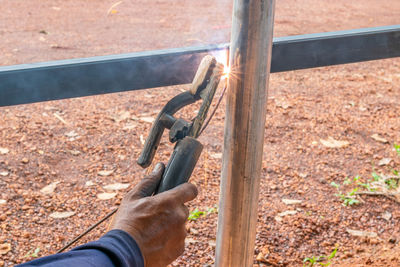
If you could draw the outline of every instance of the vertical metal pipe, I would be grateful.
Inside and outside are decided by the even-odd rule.
[[[236,266],[241,267],[252,266],[253,262],[257,217],[259,191],[266,111],[267,91],[270,69],[275,0],[234,0],[230,53],[230,61],[231,72],[228,87],[225,127],[225,134],[218,223],[216,255],[216,267]]]

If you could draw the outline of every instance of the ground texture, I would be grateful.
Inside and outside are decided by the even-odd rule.
[[[373,186],[372,173],[388,176],[400,168],[400,157],[392,147],[400,142],[400,59],[385,60],[276,74],[271,75],[265,134],[264,153],[256,247],[254,254],[255,266],[301,266],[304,258],[330,254],[336,246],[339,250],[333,260],[333,266],[400,266],[400,210],[397,201],[383,196],[357,196],[358,205],[344,206],[331,182],[338,184],[343,195],[357,187],[362,192]],[[115,207],[128,189],[104,187],[114,183],[135,185],[146,172],[135,164],[151,125],[150,121],[170,98],[188,87],[178,86],[76,99],[0,108],[0,266],[9,266],[52,253]],[[0,17],[0,65],[5,65],[214,43],[229,42],[232,1],[85,1],[16,0],[3,2]],[[396,0],[332,1],[304,0],[281,0],[276,5],[275,36],[280,36],[395,24],[399,24],[400,2]],[[225,104],[223,103],[201,140],[205,148],[192,180],[200,189],[199,197],[188,206],[210,213],[188,223],[189,234],[185,253],[174,262],[173,266],[205,266],[214,264],[214,257],[217,214],[212,208],[218,205]],[[172,148],[165,138],[155,161],[167,161]],[[80,242],[85,242],[99,237],[107,229],[105,224]],[[185,117],[194,116],[197,106],[185,109]],[[58,219],[57,212],[71,212]],[[344,185],[347,176],[353,183]],[[362,178],[352,181],[358,175]]]

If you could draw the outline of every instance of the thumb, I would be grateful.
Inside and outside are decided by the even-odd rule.
[[[138,199],[150,196],[154,193],[161,180],[165,167],[163,163],[157,163],[152,172],[147,176],[143,178],[136,187],[132,189],[132,198]]]

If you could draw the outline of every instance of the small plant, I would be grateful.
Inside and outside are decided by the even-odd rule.
[[[331,261],[330,260],[334,258],[338,250],[338,247],[334,247],[336,248],[328,255],[320,256],[316,256],[308,257],[303,260],[303,267],[309,267],[317,265],[322,266],[327,266],[331,265]]]
[[[375,172],[371,172],[373,173],[371,174],[374,181],[379,181],[381,178],[382,177]]]
[[[197,208],[194,209],[189,215],[188,220],[193,221],[195,221],[202,216],[205,216],[213,213],[217,213],[218,212],[217,207],[211,207],[206,210],[207,211],[202,211]]]
[[[357,204],[361,203],[360,202],[357,198],[356,200],[356,193],[359,189],[359,187],[356,187],[351,190],[352,191],[346,192],[342,192],[340,188],[340,185],[335,183],[336,182],[331,182],[331,185],[337,189],[337,194],[336,192],[335,196],[339,197],[341,201],[342,201],[344,206],[351,206]],[[343,183],[343,185],[348,185],[352,183],[347,177]],[[354,178],[353,181],[358,181],[359,177],[358,176]]]
[[[400,145],[398,144],[394,144],[395,151],[396,151],[399,156],[400,156]]]
[[[357,197],[360,195],[365,195],[384,196],[397,202],[400,202],[400,193],[399,189],[400,183],[400,170],[392,169],[391,171],[393,175],[387,175],[383,173],[378,174],[377,172],[373,171],[369,180],[363,179],[359,176],[352,178],[354,179],[346,178],[341,185],[331,181],[331,186],[335,187],[337,191],[335,195],[342,201],[344,206],[351,206],[357,204],[359,204],[362,199]],[[394,143],[394,149],[400,157],[400,145]],[[351,189],[348,191],[341,190],[342,185],[348,189]]]
[[[202,211],[201,212],[198,208],[194,208],[196,209],[191,212],[190,213],[188,219],[188,220],[193,221],[195,221],[203,215],[206,213]]]
[[[37,258],[39,257],[38,253],[40,252],[40,248],[38,246],[37,248],[33,250],[34,249],[29,250],[25,256],[23,257],[26,258],[30,257],[33,258]]]
[[[390,178],[386,180],[385,181],[386,186],[387,184],[388,189],[396,189],[398,186],[398,181],[399,181],[398,179]]]
[[[387,189],[396,189],[399,185],[399,179],[400,177],[394,177],[382,175],[379,175],[374,172],[373,171],[372,175],[374,182],[375,182],[386,185]],[[392,172],[395,176],[399,176],[399,172],[396,170],[392,170]],[[376,191],[376,190],[377,189],[373,190]]]
[[[217,207],[211,207],[207,209],[207,215],[214,213],[217,213],[218,211]]]

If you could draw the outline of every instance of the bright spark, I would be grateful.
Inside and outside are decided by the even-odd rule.
[[[221,79],[227,79],[229,77],[230,71],[230,67],[224,64],[223,77],[222,75]]]
[[[228,51],[226,50],[221,50],[219,51],[215,51],[212,55],[216,58],[217,62],[218,62],[224,65],[223,75],[221,78],[221,80],[227,79],[228,78],[231,71],[229,66],[228,65]]]

